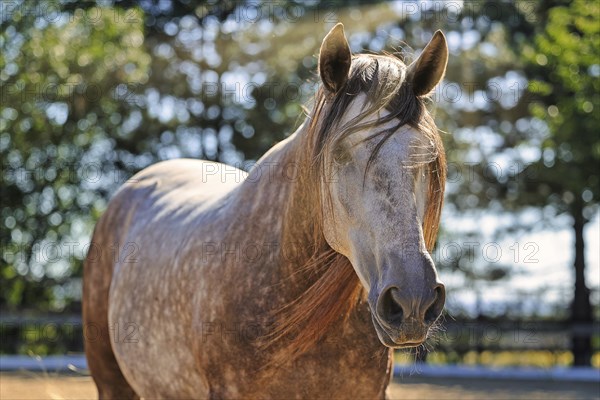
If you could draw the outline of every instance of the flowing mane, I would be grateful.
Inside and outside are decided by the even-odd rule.
[[[300,280],[301,291],[295,299],[276,311],[274,329],[267,338],[266,345],[277,349],[270,365],[281,365],[300,356],[322,339],[336,322],[346,321],[356,304],[363,298],[364,292],[357,275],[348,259],[330,247],[323,234],[323,217],[321,204],[330,205],[330,194],[323,188],[322,179],[326,172],[325,157],[342,139],[355,132],[393,121],[397,123],[391,128],[377,131],[365,140],[379,139],[370,155],[367,167],[375,160],[381,147],[401,126],[408,125],[420,131],[431,145],[427,150],[429,157],[425,163],[409,166],[423,168],[428,178],[428,192],[426,209],[422,227],[427,249],[432,252],[438,231],[446,176],[446,165],[444,149],[435,124],[426,107],[425,98],[415,96],[406,77],[407,66],[394,55],[362,55],[353,56],[349,76],[344,88],[333,96],[321,87],[315,95],[314,104],[301,145],[294,155],[299,172],[286,207],[286,217],[283,228],[281,258]],[[361,92],[366,95],[367,102],[361,112],[343,126],[339,126],[344,113]],[[361,122],[363,118],[385,109],[390,113],[374,122]]]

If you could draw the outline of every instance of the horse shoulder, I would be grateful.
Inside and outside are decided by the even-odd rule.
[[[244,172],[218,163],[186,159],[161,162],[145,169],[127,181],[110,202],[109,208],[103,217],[105,225],[109,226],[121,249],[132,244],[137,253],[130,259],[119,258],[115,263],[109,298],[110,303],[109,322],[114,326],[122,326],[133,321],[139,330],[138,344],[113,343],[115,354],[124,373],[140,393],[147,394],[154,387],[163,387],[166,393],[187,393],[195,384],[205,388],[204,377],[196,372],[196,358],[192,351],[193,333],[190,329],[193,315],[209,313],[212,309],[210,304],[192,299],[201,294],[208,278],[208,264],[198,250],[203,243],[213,240],[210,236],[218,222],[218,209],[228,196],[246,176]],[[146,349],[172,348],[167,354],[161,354],[160,362],[166,367],[159,383],[156,377],[148,379],[157,360],[155,354]],[[172,347],[175,337],[181,345]]]

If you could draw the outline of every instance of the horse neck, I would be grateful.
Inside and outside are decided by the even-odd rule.
[[[278,251],[265,263],[260,263],[261,278],[252,281],[262,286],[261,298],[267,298],[275,312],[267,316],[275,318],[275,328],[265,343],[266,347],[274,350],[271,366],[287,362],[314,348],[321,337],[331,332],[335,335],[354,335],[358,338],[369,337],[369,348],[376,352],[382,348],[374,333],[366,305],[355,308],[362,294],[360,282],[348,259],[333,251],[324,239],[320,214],[321,202],[318,186],[320,175],[313,170],[313,139],[306,122],[292,136],[275,146],[257,162],[242,186],[243,200],[238,204],[247,207],[246,201],[250,202],[251,211],[246,226],[261,227],[261,232],[254,231],[251,240],[257,237],[278,245]],[[344,330],[334,329],[340,327],[341,317],[348,322]],[[301,333],[296,335],[298,327]]]
[[[308,183],[308,173],[311,167],[310,159],[307,155],[310,150],[307,146],[308,125],[306,121],[298,130],[289,137],[271,148],[253,167],[241,188],[241,203],[245,209],[250,208],[249,217],[260,222],[264,229],[260,234],[261,239],[278,245],[278,254],[273,258],[283,270],[285,279],[297,273],[293,267],[303,265],[306,255],[298,254],[300,249],[313,248],[313,239],[316,234],[315,227],[311,222],[315,217],[315,212],[321,206],[315,195],[317,188],[308,186],[315,183]]]

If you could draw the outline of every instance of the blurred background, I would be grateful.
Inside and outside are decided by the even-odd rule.
[[[446,78],[433,94],[431,105],[447,149],[449,174],[442,226],[434,257],[448,293],[444,327],[427,347],[427,351],[397,353],[397,365],[481,365],[489,367],[600,367],[600,224],[598,208],[600,193],[600,3],[593,1],[368,1],[241,1],[143,0],[70,1],[66,0],[0,1],[0,155],[1,163],[0,354],[42,356],[83,352],[80,312],[82,267],[95,221],[104,211],[112,193],[133,174],[157,161],[182,157],[216,160],[247,170],[268,149],[298,127],[317,87],[317,52],[323,36],[337,21],[343,22],[353,52],[393,52],[411,62],[437,29],[445,31],[451,53]]]

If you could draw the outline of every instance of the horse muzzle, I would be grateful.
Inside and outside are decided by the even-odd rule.
[[[417,296],[409,294],[409,290],[401,290],[395,286],[388,287],[381,292],[374,303],[370,301],[373,322],[380,341],[386,346],[394,348],[413,347],[420,345],[426,340],[430,328],[441,314],[445,301],[445,289],[443,284],[437,282],[432,290]]]

